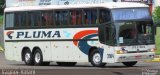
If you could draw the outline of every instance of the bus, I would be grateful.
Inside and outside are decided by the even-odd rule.
[[[156,26],[153,22],[152,17],[149,11],[149,7],[147,5],[138,3],[118,2],[107,2],[109,3],[93,4],[86,4],[64,5],[58,5],[36,6],[32,6],[10,7],[5,9],[4,33],[5,51],[5,55],[6,59],[11,60],[20,61],[24,61],[26,65],[48,65],[52,62],[56,62],[59,65],[74,66],[78,62],[82,63],[86,62],[91,64],[96,67],[103,67],[107,63],[122,63],[126,66],[134,66],[138,61],[142,61],[154,59],[156,47],[155,44],[155,34]]]

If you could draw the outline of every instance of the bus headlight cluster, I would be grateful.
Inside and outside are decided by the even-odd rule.
[[[123,54],[123,51],[122,50],[118,50],[117,49],[116,54]]]
[[[151,52],[154,52],[158,49],[155,48],[150,49]]]
[[[158,49],[154,48],[150,48],[152,49],[148,49],[148,52],[154,52]]]

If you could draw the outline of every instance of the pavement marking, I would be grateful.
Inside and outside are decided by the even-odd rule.
[[[4,51],[4,50],[0,45],[0,51]]]

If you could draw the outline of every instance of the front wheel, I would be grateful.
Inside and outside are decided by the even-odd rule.
[[[134,66],[137,62],[138,61],[132,61],[130,62],[122,62],[125,66],[130,67]]]
[[[102,58],[98,50],[93,50],[95,51],[92,51],[89,57],[90,59],[91,64],[96,67],[104,67],[106,63],[102,63]]]

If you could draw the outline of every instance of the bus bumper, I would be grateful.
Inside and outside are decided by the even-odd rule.
[[[115,62],[122,62],[135,61],[141,61],[150,60],[154,59],[155,55],[155,52],[146,52],[144,53],[136,53],[122,54],[116,54],[115,57]]]

